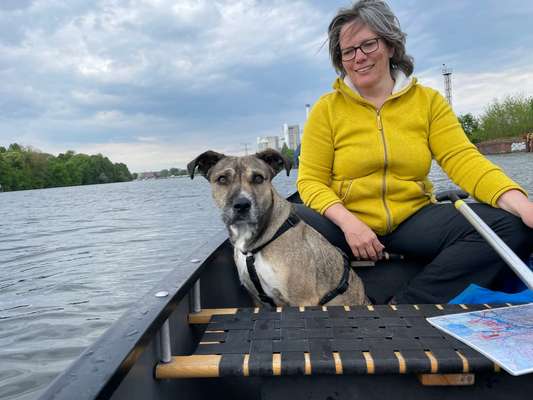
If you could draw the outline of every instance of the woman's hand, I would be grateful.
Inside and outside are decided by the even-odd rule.
[[[530,226],[528,227],[533,228],[533,202],[529,201],[528,199],[521,191],[513,189],[508,191],[504,193],[499,197],[497,201],[497,205],[501,208],[521,218],[525,225]]]
[[[521,218],[524,223],[525,224],[531,228],[533,228],[533,202],[529,201],[528,202],[524,207],[523,211],[519,214]]]
[[[364,223],[355,217],[355,220],[345,224],[341,229],[343,230],[346,239],[355,257],[362,259],[370,259],[376,261],[382,258],[384,247],[378,239],[375,233]]]
[[[345,208],[342,204],[338,203],[331,206],[325,211],[325,216],[341,228],[350,247],[355,257],[362,259],[371,259],[376,261],[382,258],[384,247],[378,239],[376,235],[366,224],[361,221]]]

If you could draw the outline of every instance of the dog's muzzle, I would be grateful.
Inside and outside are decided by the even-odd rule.
[[[255,223],[254,217],[252,211],[253,206],[252,201],[248,198],[243,196],[239,196],[233,200],[233,202],[224,210],[224,219],[227,224],[242,223]]]
[[[232,207],[235,215],[245,215],[249,213],[252,204],[250,200],[244,197],[238,197],[233,203]]]

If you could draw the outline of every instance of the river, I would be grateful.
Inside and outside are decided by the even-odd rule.
[[[100,335],[142,294],[147,291],[171,269],[177,267],[199,240],[223,228],[218,212],[214,207],[207,182],[201,177],[193,180],[181,178],[3,193],[0,196],[0,400],[25,400],[35,398],[47,384]],[[533,152],[489,156],[533,195]],[[289,177],[280,175],[273,180],[280,193],[286,196],[294,191],[295,172]],[[430,175],[438,190],[453,186],[437,166]]]

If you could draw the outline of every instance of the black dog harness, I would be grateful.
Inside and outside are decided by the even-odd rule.
[[[276,305],[272,298],[266,294],[261,284],[254,264],[255,260],[255,254],[259,252],[265,247],[288,230],[297,225],[302,220],[293,210],[291,213],[269,241],[258,247],[243,254],[246,256],[246,264],[248,273],[261,301],[268,304],[274,308]],[[339,249],[343,257],[344,265],[343,275],[337,287],[324,295],[318,305],[324,305],[339,295],[344,293],[348,289],[349,285],[350,264],[347,255]]]

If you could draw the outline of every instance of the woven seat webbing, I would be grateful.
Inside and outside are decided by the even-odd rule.
[[[440,306],[432,305],[400,305],[396,306],[362,306],[347,308],[342,306],[269,309],[240,309],[234,314],[212,316],[203,338],[194,355],[221,355],[219,370],[220,376],[257,376],[323,374],[461,373],[481,371],[494,371],[494,363],[461,342],[433,327],[426,321],[425,317],[482,309],[486,307],[451,305]]]

